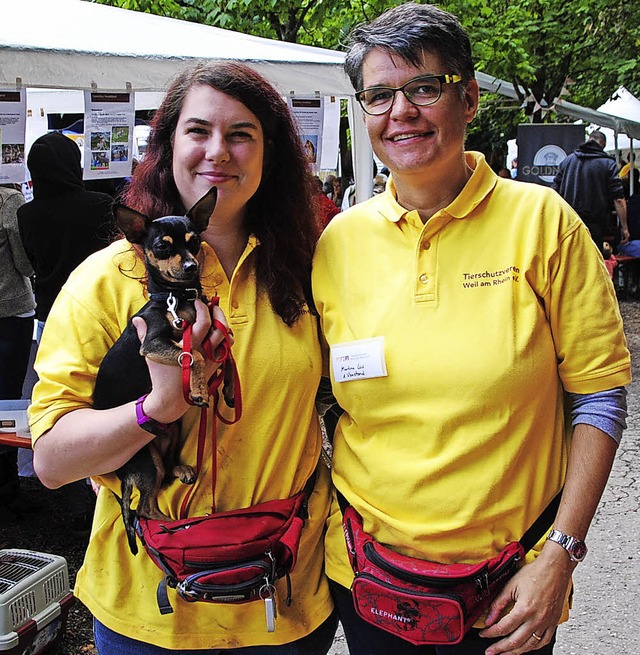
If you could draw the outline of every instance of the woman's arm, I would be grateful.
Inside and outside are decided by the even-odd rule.
[[[567,552],[558,544],[547,541],[536,560],[523,568],[510,580],[491,606],[486,622],[489,627],[480,634],[486,637],[506,637],[485,650],[487,655],[519,654],[548,643],[552,637],[559,622],[575,563],[570,560]],[[561,502],[554,524],[555,528],[580,540],[584,540],[602,495],[611,470],[617,446],[616,441],[599,429],[590,425],[578,424],[575,428],[569,455],[567,473]],[[512,609],[498,621],[498,617],[512,604]],[[533,632],[543,638],[538,644],[532,636]]]
[[[135,398],[132,401],[116,408],[101,410],[85,408],[72,411],[60,418],[51,429],[40,437],[34,444],[34,469],[45,486],[55,488],[76,480],[112,472],[121,466],[155,437],[138,426],[135,409]],[[180,367],[160,364],[147,360],[152,384],[152,391],[144,402],[144,411],[150,417],[162,423],[177,421],[187,410],[189,406],[183,398]],[[197,317],[193,327],[193,344],[200,344],[208,337],[214,350],[222,341],[225,335],[216,328],[207,336],[212,325],[207,306],[196,300]],[[134,324],[141,340],[146,333],[146,325],[142,319],[136,317]],[[226,326],[226,320],[220,307],[214,307],[214,317]],[[207,375],[211,375],[218,365],[208,362]]]

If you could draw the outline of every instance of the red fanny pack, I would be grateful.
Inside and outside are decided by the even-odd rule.
[[[165,574],[157,589],[158,608],[163,615],[173,612],[166,587],[175,588],[179,596],[188,602],[239,603],[264,600],[266,609],[267,631],[274,632],[276,619],[275,582],[283,577],[287,579],[286,605],[291,604],[291,586],[289,576],[295,565],[304,521],[307,517],[307,502],[315,483],[314,473],[301,491],[290,498],[267,501],[247,508],[217,513],[214,506],[210,515],[185,518],[193,489],[185,497],[180,512],[181,519],[169,521],[136,517],[135,522],[136,531],[148,555]],[[215,498],[216,474],[216,419],[230,425],[239,420],[242,412],[239,381],[227,336],[216,353],[208,353],[209,357],[222,364],[229,360],[233,370],[235,393],[235,419],[227,420],[218,410],[219,388],[223,381],[222,367],[217,370],[209,385],[209,391],[213,398],[212,459],[212,498]],[[207,436],[207,411],[202,408],[198,440],[196,471],[201,472]],[[183,387],[185,398],[189,402],[189,357],[183,359]],[[188,325],[183,336],[184,351],[190,354],[191,332]],[[215,326],[227,334],[225,326],[214,320]],[[217,296],[210,303],[217,304]]]
[[[513,576],[524,560],[525,554],[542,536],[553,520],[560,498],[558,494],[520,542],[511,542],[495,557],[476,564],[440,564],[403,555],[381,545],[363,530],[362,517],[350,506],[343,508],[343,525],[348,552],[355,577],[351,588],[355,609],[362,619],[415,645],[453,645],[459,643],[485,611],[509,578]]]
[[[167,594],[167,585],[175,589],[181,598],[189,602],[202,601],[216,603],[243,603],[263,599],[268,607],[274,600],[275,582],[286,575],[288,583],[287,604],[291,604],[291,590],[289,574],[295,566],[302,529],[307,513],[307,489],[290,498],[270,501],[243,509],[168,522],[141,518],[137,520],[137,532],[148,554],[166,576],[159,584],[157,595],[159,609],[162,614],[173,612]]]

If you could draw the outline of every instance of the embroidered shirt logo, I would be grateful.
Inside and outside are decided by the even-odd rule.
[[[520,270],[517,266],[509,266],[508,268],[492,271],[487,270],[476,272],[466,272],[462,274],[462,287],[466,289],[493,287],[499,286],[509,282],[519,282]]]

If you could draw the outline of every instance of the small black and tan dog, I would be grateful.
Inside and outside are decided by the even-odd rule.
[[[179,365],[182,349],[178,343],[183,337],[184,328],[195,321],[195,298],[203,299],[200,280],[201,232],[205,230],[216,204],[217,190],[214,186],[183,216],[166,216],[153,221],[138,212],[118,203],[113,210],[117,224],[131,243],[140,245],[144,253],[148,283],[149,301],[135,316],[143,317],[147,326],[146,336],[141,344],[131,318],[121,336],[107,353],[98,371],[93,398],[93,408],[107,409],[131,402],[151,391],[151,380],[145,358],[165,364]],[[139,451],[116,472],[122,483],[121,509],[131,552],[137,554],[137,547],[134,521],[136,516],[152,519],[170,519],[158,508],[157,495],[164,481],[175,477],[187,484],[195,483],[195,471],[190,465],[177,465],[176,456],[180,425],[174,422],[166,433],[158,436]],[[208,406],[208,381],[205,375],[205,363],[202,354],[193,349],[190,379],[190,395],[193,405]],[[131,497],[134,485],[139,490],[140,498],[135,514],[131,509]],[[227,404],[233,405],[233,384],[225,385],[224,395]]]

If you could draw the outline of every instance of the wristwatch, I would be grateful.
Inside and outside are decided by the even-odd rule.
[[[552,529],[547,538],[547,539],[556,543],[563,547],[567,552],[572,562],[582,562],[587,554],[588,550],[585,542],[564,533],[556,529]]]
[[[136,401],[135,406],[137,422],[140,427],[146,431],[156,436],[165,435],[169,430],[169,424],[161,423],[146,415],[143,408],[143,403],[149,394],[145,394]]]

